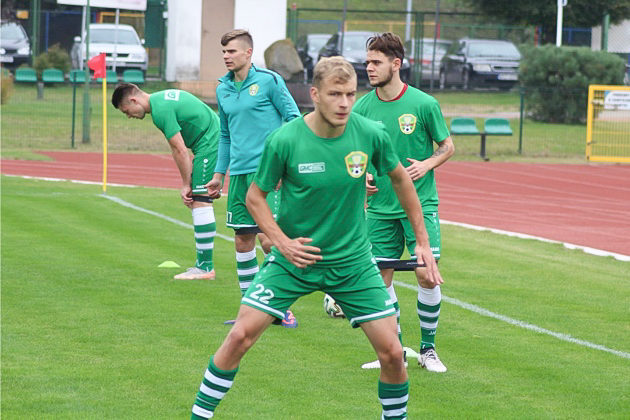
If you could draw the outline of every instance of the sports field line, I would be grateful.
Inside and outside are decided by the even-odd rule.
[[[567,334],[559,333],[502,315],[493,312],[475,305],[442,295],[442,299],[446,302],[460,307],[480,315],[492,318],[526,329],[539,333],[546,334],[561,340],[582,346],[610,353],[617,356],[630,359],[630,353],[625,352],[612,349],[580,339],[575,338]],[[142,208],[119,198],[108,195],[102,194],[100,196],[123,206],[155,216],[189,229],[193,229],[193,225],[181,221],[159,213],[154,211]],[[395,285],[416,291],[418,286],[411,285],[398,281],[394,281]],[[233,243],[235,238],[217,233],[216,236]]]
[[[498,314],[473,304],[461,301],[457,299],[442,295],[442,300],[448,303],[455,305],[483,316],[489,317],[538,333],[549,335],[558,339],[575,344],[586,347],[602,351],[607,352],[620,357],[630,359],[630,353],[611,349],[604,346],[593,343],[573,337],[567,334],[558,333],[529,323]],[[398,281],[394,281],[395,285],[412,290],[417,291],[417,286]]]

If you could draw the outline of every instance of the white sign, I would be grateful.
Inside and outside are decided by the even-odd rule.
[[[616,91],[605,91],[604,104],[604,109],[611,110],[630,110],[630,91],[618,90]]]
[[[147,0],[90,0],[90,6],[92,7],[111,8],[115,9],[134,10],[145,11],[146,9]],[[87,0],[57,0],[58,4],[62,4],[80,6],[87,6]]]

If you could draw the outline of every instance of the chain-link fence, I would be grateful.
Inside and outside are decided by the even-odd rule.
[[[411,12],[401,11],[350,10],[333,9],[293,8],[288,10],[287,33],[296,45],[302,44],[306,36],[316,34],[321,36],[318,46],[323,46],[327,36],[342,32],[361,31],[374,33],[387,31],[396,33],[405,41],[407,50],[406,54],[411,60],[411,82],[418,85],[426,81],[427,67],[432,68],[434,73],[429,72],[427,76],[435,78],[439,67],[439,53],[432,64],[426,62],[426,51],[430,50],[427,43],[431,43],[434,36],[440,40],[454,41],[462,37],[507,40],[517,44],[535,44],[538,40],[536,26],[511,26],[484,22],[484,16],[470,13],[455,13],[449,12],[441,13],[437,22],[435,13],[418,11]],[[311,59],[316,63],[318,48],[312,48]],[[414,60],[413,57],[422,57],[422,60]]]

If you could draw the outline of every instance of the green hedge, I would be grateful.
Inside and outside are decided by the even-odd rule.
[[[588,86],[592,84],[621,85],[623,81],[625,66],[624,60],[613,54],[599,51],[593,51],[585,47],[558,47],[550,45],[540,47],[522,46],[523,58],[521,62],[519,79],[526,90],[527,97],[526,110],[529,116],[535,120],[556,123],[579,123],[585,121],[587,108]]]
[[[41,79],[43,70],[50,68],[55,68],[61,70],[64,74],[69,72],[71,65],[70,58],[67,52],[61,48],[59,44],[54,44],[45,52],[39,55],[35,58],[33,66],[37,73],[39,79]]]

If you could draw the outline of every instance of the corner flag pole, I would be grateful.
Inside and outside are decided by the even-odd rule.
[[[106,73],[102,79],[102,96],[103,118],[103,193],[106,193],[107,185],[107,99],[106,82],[107,84]]]

